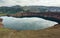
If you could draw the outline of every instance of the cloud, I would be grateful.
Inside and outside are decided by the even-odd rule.
[[[25,6],[34,5],[38,5],[51,6],[60,6],[60,1],[59,3],[60,0],[0,0],[0,5],[3,6],[7,6],[18,5]]]

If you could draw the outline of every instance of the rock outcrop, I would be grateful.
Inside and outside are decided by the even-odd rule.
[[[2,24],[3,19],[1,17],[0,20],[0,28],[3,28],[3,22]]]

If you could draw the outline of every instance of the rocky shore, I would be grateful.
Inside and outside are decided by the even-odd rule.
[[[1,17],[0,20],[0,28],[3,28],[3,24],[2,23],[3,19]]]

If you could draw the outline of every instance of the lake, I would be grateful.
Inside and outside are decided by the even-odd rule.
[[[56,22],[55,22],[47,20],[41,18],[35,17],[29,17],[19,18],[11,17],[3,16],[1,17],[0,18],[4,19],[3,20],[4,29],[5,28],[7,28],[15,30],[38,30],[47,28],[55,25],[55,24],[59,24]]]

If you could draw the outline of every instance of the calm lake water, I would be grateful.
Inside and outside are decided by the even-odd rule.
[[[4,17],[0,17],[1,18],[3,19],[4,28],[8,28],[16,30],[38,30],[50,27],[56,25],[54,24],[58,24],[59,23],[47,20],[41,18],[35,17],[30,17],[26,18],[28,17],[22,18],[18,18],[12,17],[2,16]]]

